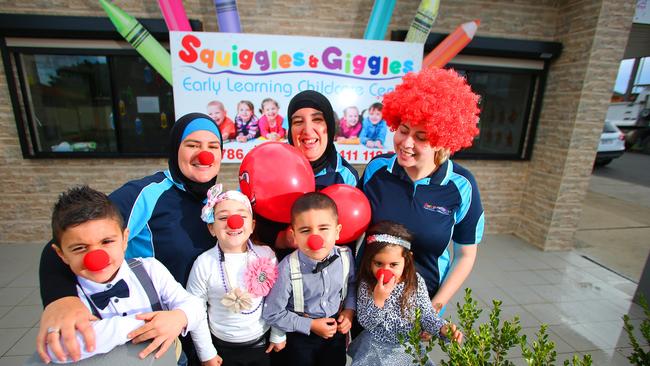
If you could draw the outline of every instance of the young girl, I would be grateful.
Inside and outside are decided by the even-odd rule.
[[[411,235],[405,227],[394,222],[382,221],[372,226],[367,233],[365,253],[360,266],[357,303],[357,314],[359,322],[365,330],[350,344],[348,353],[353,359],[352,366],[405,365],[412,365],[412,358],[405,353],[397,338],[399,334],[405,334],[412,329],[416,307],[421,310],[422,329],[430,334],[449,338],[459,342],[462,341],[462,333],[453,325],[448,324],[435,313],[423,278],[416,272],[410,247]]]
[[[254,108],[253,103],[247,100],[242,100],[237,105],[237,115],[235,119],[235,122],[238,134],[236,140],[239,142],[245,142],[256,138],[259,136],[258,131],[258,120],[254,113]]]
[[[359,139],[358,139],[362,126],[360,122],[359,113],[359,109],[355,106],[349,106],[343,110],[344,117],[340,119],[339,124],[339,133],[336,138],[337,142],[342,143],[349,143],[347,144],[355,143],[359,144]]]
[[[208,200],[202,211],[201,218],[206,223],[211,234],[217,238],[217,245],[197,258],[191,271],[186,290],[208,302],[208,318],[199,328],[191,333],[198,355],[204,365],[236,364],[241,365],[269,365],[269,352],[282,350],[286,344],[284,334],[274,329],[270,330],[270,344],[268,344],[269,334],[269,327],[261,317],[264,298],[269,292],[277,277],[277,260],[270,247],[253,244],[249,239],[254,227],[251,205],[247,197],[238,191],[221,192],[222,188],[221,184],[217,184],[208,191]]]
[[[272,141],[277,141],[285,137],[286,130],[282,126],[283,118],[278,114],[279,108],[279,104],[273,98],[267,98],[262,101],[260,112],[263,114],[260,118],[258,122],[261,136]]]

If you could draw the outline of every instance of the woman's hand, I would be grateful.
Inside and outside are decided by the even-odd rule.
[[[447,304],[462,285],[471,272],[476,258],[478,245],[476,244],[462,245],[454,244],[454,258],[446,278],[432,299],[432,304],[434,308],[438,309]]]
[[[55,301],[46,306],[41,317],[39,332],[36,339],[37,345],[37,351],[43,362],[47,363],[52,362],[47,352],[47,345],[49,345],[56,358],[60,361],[66,361],[68,355],[73,361],[77,361],[82,357],[76,335],[77,329],[83,337],[87,352],[92,352],[95,347],[95,335],[90,321],[97,320],[84,305],[78,297],[74,296],[68,296]],[[59,340],[63,339],[63,345],[67,351],[67,356]]]
[[[144,350],[140,352],[139,357],[143,359],[156,349],[160,347],[154,358],[160,358],[174,342],[174,341],[187,325],[187,317],[182,310],[172,310],[168,311],[161,311],[145,313],[136,315],[136,319],[145,320],[146,324],[126,335],[135,344],[151,339],[154,340]]]
[[[373,291],[373,299],[376,306],[383,309],[385,302],[396,285],[396,279],[394,275],[388,283],[384,284],[384,276],[385,275],[381,274]]]
[[[450,323],[445,325],[441,328],[440,333],[442,336],[446,337],[450,340],[459,344],[461,344],[463,340],[463,335],[461,331],[457,329],[456,325]]]
[[[223,362],[223,359],[219,356],[218,355],[208,361],[202,362],[202,366],[221,366]]]
[[[275,352],[279,352],[286,347],[286,341],[284,341],[280,343],[273,343],[271,342],[265,352],[265,353],[269,353],[273,351]]]

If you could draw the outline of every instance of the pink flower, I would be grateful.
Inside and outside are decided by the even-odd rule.
[[[249,264],[244,275],[244,282],[248,292],[255,296],[265,296],[269,293],[275,282],[278,276],[278,272],[277,267],[270,258],[263,257],[259,257]]]

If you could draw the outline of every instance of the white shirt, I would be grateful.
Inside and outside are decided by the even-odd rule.
[[[136,319],[135,315],[152,311],[150,302],[144,289],[124,259],[114,279],[107,283],[97,283],[81,277],[77,276],[78,283],[77,288],[79,297],[86,307],[92,309],[88,300],[92,294],[104,291],[113,286],[122,279],[126,282],[129,288],[129,296],[125,298],[113,297],[104,309],[97,308],[102,319],[92,322],[96,340],[96,346],[94,352],[86,352],[85,345],[81,347],[81,360],[97,354],[109,353],[113,348],[128,342],[127,334],[143,325],[144,321]],[[173,310],[182,310],[187,318],[187,326],[183,331],[183,335],[197,328],[205,318],[205,311],[201,300],[187,292],[173,277],[163,264],[154,258],[138,258],[143,262],[143,267],[150,277],[164,309]],[[63,363],[56,359],[48,344],[48,353],[54,362]],[[82,335],[77,331],[77,339],[80,345],[84,345]]]
[[[200,360],[204,362],[217,356],[217,351],[212,342],[211,333],[221,340],[234,343],[241,343],[259,338],[270,328],[261,317],[264,298],[252,296],[252,308],[241,313],[234,313],[226,308],[221,302],[226,292],[223,284],[229,282],[221,275],[226,273],[231,283],[227,284],[228,292],[232,290],[231,286],[246,289],[244,278],[248,263],[258,257],[267,257],[277,266],[277,260],[273,251],[270,247],[252,244],[252,249],[245,253],[225,253],[225,262],[219,262],[219,248],[216,246],[200,255],[196,260],[190,273],[186,289],[191,293],[203,299],[208,305],[208,317],[197,329],[192,331],[191,335]],[[286,339],[284,333],[272,328],[271,335],[271,343],[281,343]]]

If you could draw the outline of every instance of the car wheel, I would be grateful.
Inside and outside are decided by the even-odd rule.
[[[595,161],[595,166],[600,167],[604,166],[610,163],[611,163],[612,159],[610,158],[606,158],[608,159],[600,159]]]
[[[644,154],[650,154],[650,136],[647,136],[642,140],[641,145],[641,149]]]

